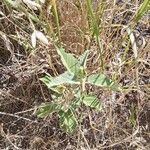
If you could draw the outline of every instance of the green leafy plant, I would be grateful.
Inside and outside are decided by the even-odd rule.
[[[67,54],[63,48],[57,48],[57,51],[60,56],[61,60],[67,71],[55,77],[48,75],[40,79],[43,83],[45,83],[48,88],[53,91],[52,98],[53,98],[52,102],[43,104],[37,109],[36,113],[38,117],[45,117],[53,113],[58,113],[58,114],[60,121],[60,126],[66,131],[72,133],[75,129],[78,123],[77,120],[75,113],[78,109],[80,107],[83,105],[90,107],[99,111],[102,109],[102,105],[100,100],[94,95],[90,94],[87,94],[86,89],[86,84],[90,84],[96,86],[112,89],[110,90],[117,90],[120,88],[113,81],[103,74],[98,74],[87,75],[86,68],[86,64],[88,56],[90,51],[88,50],[83,53],[78,59],[73,56],[73,54],[68,53]]]

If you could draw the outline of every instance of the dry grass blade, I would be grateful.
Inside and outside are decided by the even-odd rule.
[[[0,115],[4,115],[14,117],[20,119],[24,119],[22,120],[28,121],[33,123],[37,123],[37,121],[34,121],[30,119],[20,116],[16,115],[17,114],[13,114],[2,112],[0,112]]]

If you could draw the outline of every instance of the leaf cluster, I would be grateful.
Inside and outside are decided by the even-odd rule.
[[[54,91],[54,94],[52,95],[53,99],[54,100],[50,103],[42,104],[39,108],[36,113],[38,117],[45,117],[55,112],[57,112],[60,119],[60,126],[66,131],[72,133],[75,129],[78,123],[77,120],[75,113],[78,109],[76,109],[80,107],[83,105],[93,108],[99,111],[103,108],[101,102],[95,95],[87,94],[85,88],[87,83],[96,86],[102,87],[104,88],[108,88],[112,90],[119,90],[119,88],[115,82],[114,82],[105,75],[96,73],[98,74],[87,75],[86,68],[87,59],[90,52],[89,50],[85,51],[78,59],[73,56],[73,54],[65,52],[66,51],[62,48],[57,48],[57,51],[60,56],[61,60],[67,71],[55,77],[48,75],[40,79],[50,90]]]

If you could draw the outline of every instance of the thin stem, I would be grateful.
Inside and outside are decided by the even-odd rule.
[[[54,13],[56,23],[58,36],[60,42],[61,38],[60,30],[59,19],[57,10],[56,1],[56,0],[52,0],[53,13]]]
[[[103,47],[102,49],[102,43],[100,41],[99,36],[96,36],[96,38],[98,46],[100,56],[101,70],[103,73],[104,69],[104,64],[102,56],[102,51]]]

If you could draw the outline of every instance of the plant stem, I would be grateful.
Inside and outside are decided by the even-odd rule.
[[[57,10],[56,1],[57,0],[52,0],[52,3],[53,11],[56,23],[57,28],[57,32],[59,40],[60,42],[61,38],[60,30],[59,19]]]

